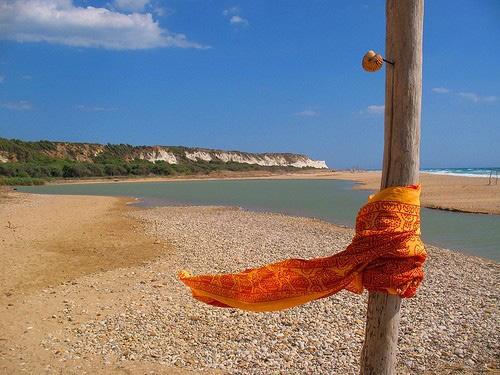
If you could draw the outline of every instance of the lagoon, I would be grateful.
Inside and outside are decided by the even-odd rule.
[[[50,185],[27,187],[18,187],[18,191],[43,194],[61,194],[115,196],[126,196],[140,198],[140,206],[183,205],[210,205],[239,206],[249,210],[278,212],[287,214],[319,218],[340,225],[353,227],[357,211],[365,203],[370,192],[352,189],[354,182],[335,180],[266,180],[262,179],[246,180],[206,180],[188,181],[112,183]],[[465,253],[500,261],[500,215],[465,214],[422,208],[422,238],[427,243]]]

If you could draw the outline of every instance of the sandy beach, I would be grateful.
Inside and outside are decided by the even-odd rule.
[[[0,124],[0,342],[0,375],[221,375],[500,375],[500,93],[498,1],[335,1],[271,2],[120,0],[0,0]]]
[[[234,271],[285,258],[322,256],[341,250],[350,242],[353,232],[319,220],[217,207],[171,207],[140,209],[128,206],[126,199],[76,196],[45,196],[6,192],[0,197],[0,255],[5,261],[1,264],[0,373],[207,373],[256,374],[279,373],[324,373],[343,374],[356,372],[363,338],[366,297],[343,292],[335,296],[283,312],[257,315],[228,309],[209,308],[193,300],[182,284],[176,280],[176,271],[186,268],[196,273]],[[403,301],[398,374],[465,374],[494,373],[499,371],[498,311],[500,267],[498,263],[429,246],[429,259],[426,265],[427,276],[416,298]]]

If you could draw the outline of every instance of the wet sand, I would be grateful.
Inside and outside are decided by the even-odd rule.
[[[108,291],[99,292],[92,288],[81,288],[80,284],[86,276],[97,282],[99,276],[107,275],[113,270],[140,267],[168,251],[168,246],[158,243],[153,237],[144,235],[139,223],[128,215],[135,209],[126,205],[128,199],[104,197],[34,195],[14,193],[2,188],[0,192],[0,296],[0,374],[32,373],[69,373],[145,373],[151,369],[149,364],[107,364],[102,360],[95,362],[91,356],[74,361],[61,360],[64,350],[66,331],[79,322],[95,318],[96,314],[101,315],[102,307],[109,303],[115,310],[120,308],[116,297]],[[58,349],[47,350],[40,344],[49,337],[61,337]],[[83,304],[88,313],[70,313],[69,299]],[[184,373],[167,367],[163,370],[175,374]],[[155,370],[162,368],[155,365]],[[116,284],[113,278],[110,283]]]

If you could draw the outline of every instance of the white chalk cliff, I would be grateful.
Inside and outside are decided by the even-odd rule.
[[[255,154],[239,152],[209,151],[197,151],[193,152],[187,151],[185,153],[186,158],[195,161],[199,160],[208,161],[215,161],[230,162],[250,164],[265,166],[290,166],[300,168],[308,167],[322,169],[328,168],[325,161],[313,160],[303,155],[291,154]]]
[[[178,164],[178,162],[176,156],[171,152],[169,152],[162,148],[158,147],[154,149],[153,150],[141,152],[139,155],[139,159],[146,160],[153,162],[160,161],[164,161],[169,164]]]

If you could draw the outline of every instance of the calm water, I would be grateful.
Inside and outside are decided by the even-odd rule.
[[[357,211],[366,200],[369,193],[365,191],[352,190],[353,183],[348,181],[328,180],[232,180],[228,181],[185,181],[163,182],[49,185],[34,187],[18,187],[20,191],[45,194],[60,194],[129,196],[143,199],[142,205],[153,206],[179,204],[202,205],[227,205],[238,206],[253,210],[261,210],[320,218],[334,223],[353,227]],[[443,247],[500,261],[500,216],[456,213],[422,209],[422,231],[424,241]]]

